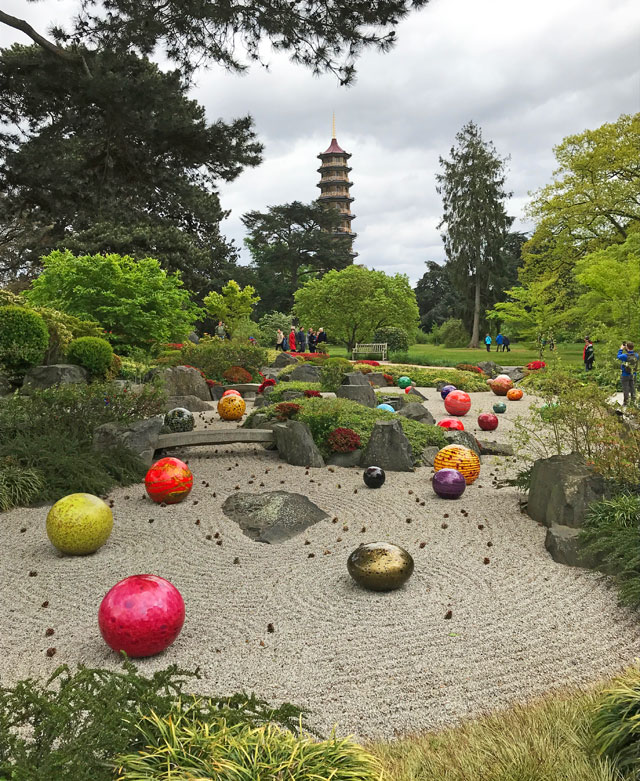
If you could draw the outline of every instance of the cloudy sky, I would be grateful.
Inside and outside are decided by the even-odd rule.
[[[439,155],[447,156],[457,131],[472,118],[510,163],[508,187],[514,194],[509,204],[510,213],[517,217],[516,228],[525,230],[530,227],[521,217],[530,192],[549,181],[554,167],[553,146],[567,135],[617,119],[620,114],[640,112],[640,1],[630,0],[432,0],[426,8],[409,16],[398,28],[396,48],[389,54],[366,53],[359,61],[357,82],[350,88],[339,87],[334,76],[313,77],[310,72],[278,55],[271,55],[269,71],[256,67],[241,77],[215,69],[200,72],[193,95],[204,105],[211,120],[252,114],[265,149],[262,166],[245,171],[234,183],[220,187],[223,206],[233,211],[222,230],[241,246],[245,231],[239,219],[244,212],[294,200],[310,201],[318,195],[317,155],[330,144],[332,111],[336,113],[337,137],[342,147],[351,153],[356,239],[359,262],[391,273],[404,272],[415,282],[423,273],[425,260],[444,260],[444,252],[437,227],[442,207],[434,187]],[[72,0],[48,0],[25,7],[24,0],[3,0],[3,11],[27,17],[41,30],[76,5]],[[0,27],[0,45],[24,38]]]

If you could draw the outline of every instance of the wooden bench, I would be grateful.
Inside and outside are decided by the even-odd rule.
[[[352,350],[352,360],[356,360],[357,354],[380,354],[382,360],[387,360],[387,343],[358,344],[358,342]]]
[[[175,447],[201,445],[222,445],[236,443],[257,443],[262,444],[275,442],[275,435],[271,429],[253,429],[231,428],[230,429],[206,430],[197,430],[159,435],[155,449],[163,449]]]

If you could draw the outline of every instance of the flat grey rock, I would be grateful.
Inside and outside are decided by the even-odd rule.
[[[438,453],[440,449],[436,446],[426,445],[422,452],[421,458],[423,466],[434,466],[435,457]]]
[[[398,410],[398,414],[404,417],[429,425],[435,425],[435,420],[433,416],[423,404],[419,402],[411,402],[404,405]]]
[[[374,371],[366,375],[364,375],[371,386],[383,388],[388,387],[387,382],[383,375],[383,373]]]
[[[366,466],[376,465],[386,471],[413,471],[413,458],[410,444],[398,420],[380,420],[375,423],[369,440],[360,462]]]
[[[587,554],[583,552],[579,541],[580,529],[554,523],[547,531],[545,545],[554,561],[568,566],[590,568],[596,568],[599,562],[596,557]]]
[[[293,381],[312,382],[320,382],[321,378],[321,372],[320,367],[310,364],[304,363],[295,367],[289,375],[289,379]]]
[[[367,386],[372,384],[369,381],[369,375],[362,374],[359,370],[354,372],[350,372],[345,375],[342,381],[341,385],[362,386]]]
[[[88,372],[82,367],[72,364],[53,364],[49,365],[35,366],[29,369],[25,375],[20,393],[23,395],[28,395],[35,390],[40,390],[45,389],[62,384],[71,384],[86,383],[88,379]]]
[[[243,493],[235,493],[228,497],[222,506],[223,512],[240,526],[245,535],[258,542],[277,544],[296,536],[309,527],[320,521],[328,519],[328,514],[303,495],[281,491],[274,491],[257,494]]]
[[[279,352],[274,361],[271,365],[272,368],[282,368],[289,365],[298,363],[298,359],[284,352]]]
[[[478,442],[474,436],[468,432],[450,429],[444,429],[444,435],[449,444],[457,444],[469,448],[479,456],[481,453],[481,449]]]
[[[377,401],[375,393],[372,387],[368,383],[365,385],[342,385],[338,387],[336,394],[338,398],[343,398],[351,400],[368,407],[373,408],[377,406]]]
[[[209,387],[199,371],[193,368],[185,366],[170,367],[153,369],[145,375],[145,382],[153,379],[157,377],[165,384],[167,394],[171,397],[186,396],[194,396],[204,401],[211,399],[211,392]]]
[[[146,466],[151,466],[159,437],[164,423],[164,416],[159,415],[127,425],[115,423],[107,423],[97,427],[94,431],[93,442],[93,448],[98,451],[104,451],[122,445],[130,450],[141,458]]]
[[[497,442],[495,441],[482,440],[476,439],[477,442],[480,448],[481,455],[494,455],[508,457],[514,456],[514,449],[510,444]]]
[[[328,458],[327,463],[334,466],[345,467],[350,467],[359,466],[361,462],[362,452],[359,448],[353,451],[346,453],[334,453]]]

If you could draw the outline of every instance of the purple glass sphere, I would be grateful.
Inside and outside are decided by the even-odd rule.
[[[466,487],[466,482],[464,476],[456,469],[445,468],[438,471],[432,476],[432,486],[435,492],[440,498],[449,499],[456,499],[462,496]]]
[[[443,399],[444,400],[450,392],[456,390],[456,386],[449,384],[443,387],[440,392],[442,400]]]

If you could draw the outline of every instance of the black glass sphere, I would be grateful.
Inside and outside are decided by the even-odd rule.
[[[384,484],[386,477],[384,470],[376,466],[370,466],[364,471],[363,478],[366,485],[370,488],[379,488]]]

